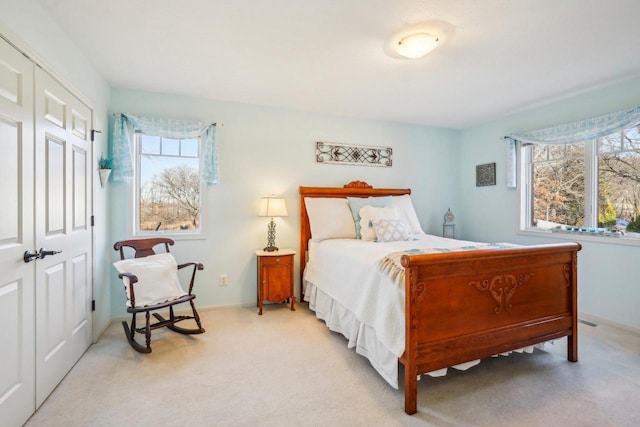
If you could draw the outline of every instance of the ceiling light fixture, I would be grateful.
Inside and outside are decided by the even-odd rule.
[[[438,37],[430,33],[420,32],[421,33],[416,33],[405,36],[399,40],[396,49],[398,54],[408,58],[415,59],[420,58],[426,55],[430,52],[437,46],[439,39]]]

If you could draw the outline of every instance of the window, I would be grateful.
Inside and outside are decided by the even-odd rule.
[[[136,169],[135,202],[135,235],[146,234],[166,233],[182,235],[200,235],[202,231],[201,215],[203,205],[200,174],[200,138],[182,139],[175,139],[150,135],[136,131],[135,136]]]
[[[523,149],[526,178],[524,229],[547,229],[576,227],[590,231],[640,231],[640,125],[596,139],[577,143],[557,144],[524,144]]]
[[[600,227],[609,227],[617,225],[620,229],[632,231],[639,231],[634,224],[628,225],[635,221],[640,223],[640,205],[640,125],[615,134],[609,135],[599,140],[598,174],[598,198],[600,207],[598,221]]]
[[[584,144],[547,145],[530,145],[532,160],[533,195],[532,218],[531,225],[536,227],[549,228],[561,224],[576,226],[584,226],[585,222],[584,153]]]

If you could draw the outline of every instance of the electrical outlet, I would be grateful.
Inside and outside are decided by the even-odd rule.
[[[221,274],[220,277],[220,284],[221,286],[225,286],[228,285],[228,275],[226,274]]]

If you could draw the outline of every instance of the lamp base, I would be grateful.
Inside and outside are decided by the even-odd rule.
[[[271,252],[278,251],[278,249],[275,245],[275,222],[273,218],[274,217],[272,217],[268,225],[268,238],[267,247],[266,247],[262,249],[266,252]]]

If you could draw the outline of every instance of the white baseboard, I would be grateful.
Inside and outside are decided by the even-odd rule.
[[[111,324],[113,321],[113,319],[108,320],[110,321],[105,322],[102,326],[96,333],[92,342],[92,343],[96,343],[99,339],[100,337],[106,330]]]
[[[640,335],[640,328],[635,327],[633,326],[620,323],[604,318],[584,312],[580,312],[578,317],[592,323],[598,324],[602,324],[618,328]]]

